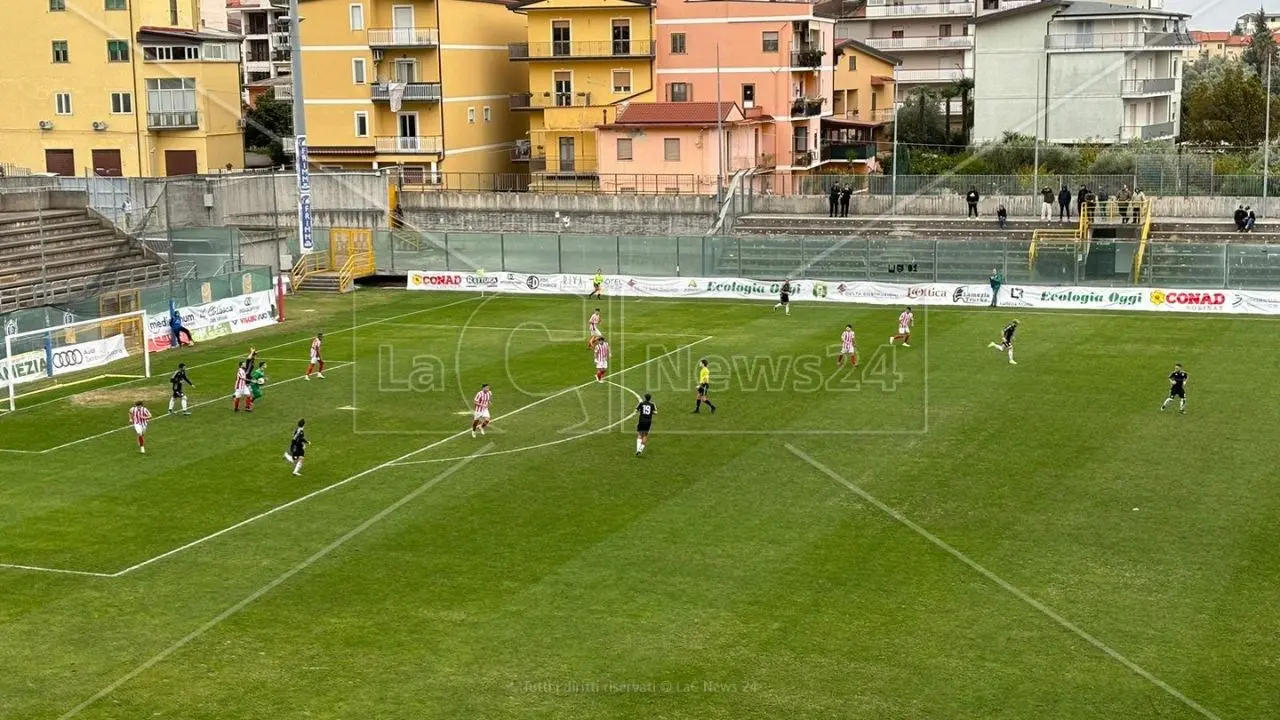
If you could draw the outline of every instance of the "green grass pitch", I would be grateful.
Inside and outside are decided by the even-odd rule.
[[[1279,718],[1280,493],[1277,486],[1276,320],[1147,314],[1020,313],[1016,367],[987,346],[1013,314],[985,308],[919,310],[911,348],[884,348],[900,308],[796,304],[789,317],[761,302],[495,297],[368,290],[350,296],[293,298],[286,324],[156,356],[152,380],[100,382],[28,397],[0,425],[0,719],[454,719],[1047,718]],[[254,414],[231,413],[233,366],[250,344],[259,347],[271,381]],[[607,384],[594,382],[584,320],[599,305],[614,352]],[[191,365],[193,416],[164,418],[168,374],[180,360]],[[634,456],[635,396],[649,391],[660,409],[647,452]],[[470,399],[483,382],[493,384],[495,421],[484,438],[470,437]],[[1190,372],[1188,415],[1158,411],[1174,361]],[[696,361],[711,358],[716,414],[693,414]],[[301,478],[280,457],[299,417],[313,440]],[[141,456],[125,421],[131,401],[145,398],[156,415]],[[834,356],[844,324],[857,328],[861,366],[837,372]],[[302,381],[308,339],[325,331],[326,379]]]

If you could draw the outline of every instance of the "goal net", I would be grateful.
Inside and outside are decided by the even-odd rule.
[[[7,410],[11,412],[17,408],[20,401],[72,386],[89,384],[112,378],[124,379],[150,377],[150,358],[146,340],[146,311],[138,311],[40,329],[6,334],[0,364],[0,385],[7,395]]]

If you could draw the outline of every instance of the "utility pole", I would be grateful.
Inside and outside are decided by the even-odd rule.
[[[305,99],[303,88],[303,69],[298,0],[289,0],[289,43],[291,51],[291,80],[293,96],[293,123],[296,140],[295,153],[296,184],[298,200],[298,232],[300,252],[306,255],[314,250],[312,227],[311,187],[309,172],[309,155],[306,132]]]
[[[1269,217],[1268,207],[1269,163],[1270,135],[1270,122],[1272,66],[1272,58],[1269,53],[1267,60],[1266,99],[1264,129],[1264,166],[1261,213],[1265,217]]]
[[[897,215],[897,180],[899,160],[898,131],[899,98],[898,75],[898,68],[896,64],[893,69],[894,77],[893,116],[893,141],[891,176],[891,214]]]

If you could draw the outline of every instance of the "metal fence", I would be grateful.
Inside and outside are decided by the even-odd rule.
[[[1038,249],[1035,264],[1029,258],[1030,243],[1015,241],[808,237],[693,237],[557,234],[425,233],[402,231],[374,231],[376,266],[384,274],[403,274],[411,270],[502,271],[529,273],[594,273],[600,267],[608,274],[679,277],[804,277],[834,281],[933,282],[984,283],[995,267],[1013,284],[1130,286],[1137,241],[1076,243]],[[1141,276],[1141,285],[1188,288],[1280,289],[1280,254],[1272,245],[1157,243],[1147,245]],[[317,251],[327,250],[328,229],[316,230]]]

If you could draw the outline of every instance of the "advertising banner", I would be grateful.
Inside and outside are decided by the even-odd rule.
[[[177,310],[184,326],[191,334],[192,340],[198,342],[263,327],[277,322],[277,311],[274,305],[274,291],[267,290]],[[157,352],[169,349],[172,345],[172,333],[168,313],[147,316],[147,340],[150,351]]]
[[[1280,291],[1206,290],[1116,287],[1078,287],[1006,285],[1000,289],[999,306],[1011,308],[1085,310],[1111,310],[1236,314],[1280,314]],[[926,306],[990,306],[992,291],[987,284],[848,282],[802,279],[791,281],[791,299],[796,302],[826,302]],[[782,281],[723,277],[715,278],[687,278],[610,276],[606,280],[604,293],[624,297],[699,298],[776,301]],[[592,289],[589,275],[497,273],[483,275],[439,271],[409,273],[407,287],[411,290],[473,291],[482,290],[518,294],[585,294]]]
[[[58,376],[99,367],[129,356],[124,335],[116,335],[107,338],[55,347],[48,353],[43,349],[15,355],[9,365],[0,360],[0,387],[7,387],[10,383],[9,367],[12,367],[13,382],[18,385],[52,376]],[[52,361],[52,372],[48,365]]]
[[[48,376],[46,363],[48,358],[43,350],[39,350],[14,355],[10,364],[0,360],[0,388],[8,387],[10,383],[10,366],[12,369],[13,384],[21,384],[41,379]]]

